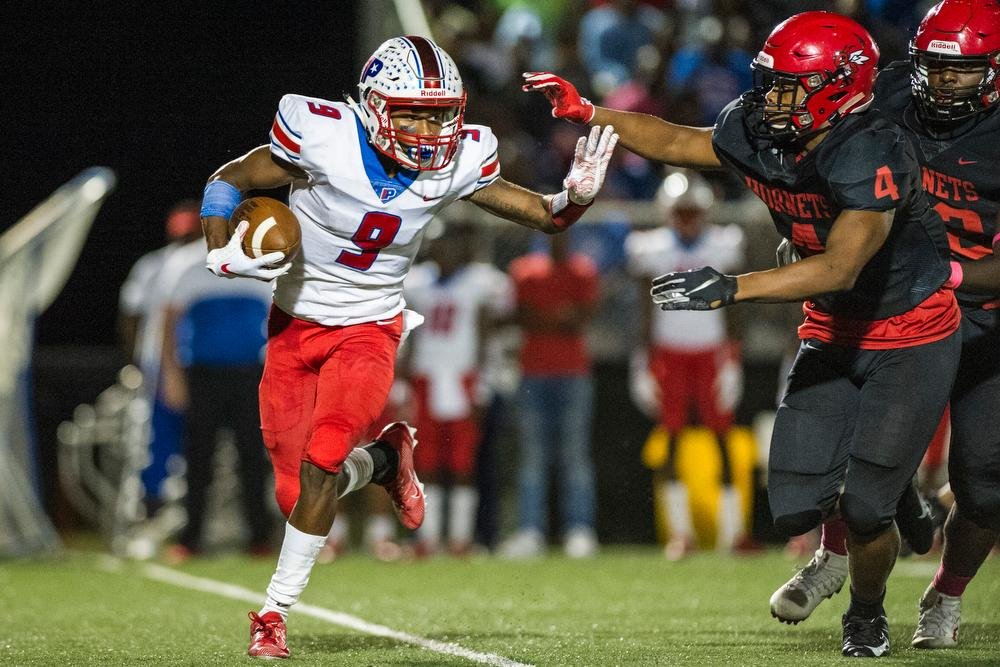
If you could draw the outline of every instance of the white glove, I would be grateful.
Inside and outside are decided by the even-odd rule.
[[[653,420],[659,420],[661,406],[661,400],[659,387],[655,377],[649,369],[649,354],[647,349],[641,348],[633,351],[630,358],[629,373],[629,393],[634,404],[644,415]]]
[[[209,251],[206,260],[206,268],[219,277],[233,278],[239,276],[252,278],[267,282],[287,272],[291,267],[291,263],[287,262],[277,267],[271,267],[285,259],[285,254],[281,252],[269,253],[258,258],[250,258],[243,252],[241,244],[250,224],[244,220],[239,223],[229,241],[225,246]]]
[[[592,201],[602,187],[606,171],[619,137],[610,124],[602,128],[595,125],[591,130],[589,137],[580,137],[576,146],[573,164],[563,183],[572,202],[579,205],[587,205]]]

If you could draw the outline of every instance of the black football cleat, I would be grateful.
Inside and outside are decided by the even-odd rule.
[[[846,614],[842,616],[843,634],[843,640],[842,655],[849,657],[865,657],[874,658],[888,655],[890,651],[889,630],[887,619],[885,615],[880,615],[874,618],[865,618],[858,616],[850,616]]]

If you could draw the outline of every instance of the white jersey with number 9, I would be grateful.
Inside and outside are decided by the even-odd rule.
[[[441,171],[403,171],[389,179],[353,110],[346,104],[295,95],[283,96],[270,133],[272,155],[303,170],[308,177],[292,183],[288,203],[302,226],[302,246],[289,272],[277,278],[273,300],[280,309],[298,318],[330,326],[341,326],[391,318],[403,310],[402,286],[428,223],[448,204],[494,182],[500,175],[496,138],[487,126],[464,125],[455,158]]]

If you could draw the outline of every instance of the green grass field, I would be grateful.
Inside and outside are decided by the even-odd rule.
[[[778,624],[767,612],[770,593],[793,573],[794,564],[775,551],[758,557],[725,558],[707,552],[680,563],[668,563],[652,548],[613,548],[592,561],[570,561],[554,553],[547,559],[517,563],[484,558],[387,564],[352,555],[316,569],[302,601],[311,609],[322,608],[403,633],[423,646],[342,626],[293,610],[288,634],[293,664],[412,665],[532,664],[537,665],[839,665],[840,615],[847,603],[846,590],[821,606],[809,620],[795,627]],[[261,596],[274,562],[231,556],[196,561],[176,570],[136,563],[121,563],[94,552],[74,551],[41,561],[0,561],[0,665],[227,665],[252,663],[245,655],[248,635],[247,610],[257,607],[240,595]],[[892,630],[893,654],[882,664],[1000,664],[1000,558],[989,561],[965,595],[960,649],[920,652],[908,646],[916,619],[916,603],[936,567],[936,560],[901,560],[892,577],[886,603]],[[205,579],[241,587],[212,592],[183,587],[205,585]],[[451,654],[426,647],[440,641]],[[155,580],[152,576],[176,579],[176,584]]]

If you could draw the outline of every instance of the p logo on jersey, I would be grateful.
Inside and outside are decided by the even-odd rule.
[[[398,188],[392,187],[382,187],[379,194],[379,197],[382,202],[385,203],[395,198],[399,193]]]

